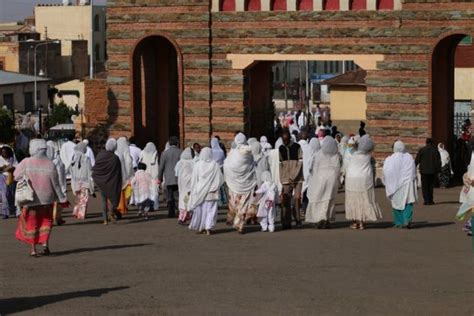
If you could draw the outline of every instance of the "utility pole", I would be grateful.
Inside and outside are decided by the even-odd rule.
[[[90,54],[90,70],[89,68],[90,74],[90,79],[93,79],[94,75],[94,21],[95,23],[94,14],[93,0],[90,0],[91,16],[90,43],[90,50],[89,48]]]

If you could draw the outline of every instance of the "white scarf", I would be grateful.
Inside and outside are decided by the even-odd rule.
[[[115,153],[119,158],[121,163],[122,175],[122,188],[124,188],[129,182],[133,176],[133,163],[132,158],[130,154],[128,140],[124,137],[122,137],[117,140],[117,148]]]
[[[192,210],[204,202],[207,196],[211,192],[215,192],[219,190],[223,183],[223,176],[220,167],[212,158],[212,152],[210,148],[206,147],[201,150],[199,162],[195,165],[192,176],[191,185],[192,190],[189,202],[189,210]]]
[[[219,141],[217,138],[213,137],[211,140],[211,146],[213,159],[221,166],[223,165],[225,158],[225,154],[221,147],[220,146]]]
[[[405,146],[401,141],[397,141],[394,146],[394,153],[385,160],[383,168],[383,176],[387,197],[390,199],[400,188],[416,179],[416,168],[414,160],[410,154],[405,152]]]
[[[146,171],[154,180],[158,179],[159,167],[159,157],[158,152],[155,145],[151,142],[148,142],[143,151],[141,152],[139,161],[147,166]]]
[[[450,156],[448,152],[444,149],[444,145],[441,143],[439,144],[438,145],[438,149],[441,159],[441,166],[443,167],[448,164],[449,164],[450,160]]]

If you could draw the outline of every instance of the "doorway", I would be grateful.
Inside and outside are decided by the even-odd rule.
[[[140,41],[136,46],[133,55],[133,133],[139,146],[145,146],[147,142],[154,142],[160,152],[163,151],[170,136],[180,137],[180,81],[180,56],[174,44],[164,36],[149,36]]]

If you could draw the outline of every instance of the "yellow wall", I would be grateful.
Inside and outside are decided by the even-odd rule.
[[[72,40],[76,40],[80,39],[87,40],[90,44],[92,19],[91,6],[68,6],[57,5],[53,6],[35,6],[35,25],[36,29],[41,35],[41,39],[45,39],[46,31],[48,39]],[[100,61],[104,61],[105,57],[106,29],[105,31],[106,8],[103,6],[94,6],[94,15],[98,14],[100,17],[100,28],[98,32],[94,32],[94,44],[100,44]],[[62,55],[65,56],[69,46],[65,46]],[[89,55],[91,48],[89,44]]]
[[[474,68],[455,68],[455,100],[474,100]]]
[[[17,43],[5,42],[1,43],[0,44],[0,57],[5,58],[5,71],[18,72],[19,72],[19,47]]]
[[[366,120],[366,115],[367,104],[366,101],[366,88],[357,86],[332,86],[330,93],[331,119],[334,120]]]

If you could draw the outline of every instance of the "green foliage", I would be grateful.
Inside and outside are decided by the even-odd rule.
[[[50,115],[47,123],[49,127],[52,127],[58,124],[71,123],[71,116],[78,113],[70,108],[63,102],[60,103],[55,105],[54,105]]]
[[[0,143],[9,143],[13,142],[14,134],[14,122],[10,111],[2,108],[0,108]]]

